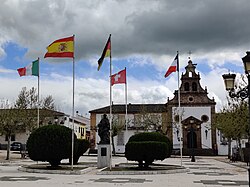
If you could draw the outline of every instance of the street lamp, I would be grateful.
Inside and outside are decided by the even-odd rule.
[[[234,87],[235,83],[235,79],[236,75],[234,74],[225,74],[221,76],[223,77],[226,89],[229,93],[229,96],[232,98],[240,98],[243,100],[247,98],[248,98],[248,105],[249,115],[248,134],[248,147],[250,143],[250,52],[248,51],[247,50],[247,55],[244,57],[242,59],[244,65],[245,73],[248,79],[248,85],[242,89],[236,92],[235,93]],[[250,187],[250,164],[248,168],[249,180],[249,187]],[[248,160],[250,156],[250,153],[248,153]]]

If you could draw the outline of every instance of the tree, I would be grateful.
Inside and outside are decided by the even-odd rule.
[[[229,105],[223,107],[223,108],[220,113],[217,114],[215,120],[216,128],[218,128],[228,140],[229,145],[228,154],[229,158],[231,154],[231,142],[233,139],[237,141],[238,141],[240,149],[241,149],[241,145],[240,143],[242,138],[246,137],[248,133],[248,123],[249,119],[248,112],[248,104],[244,101],[242,100],[237,103],[234,98],[234,100],[229,100]]]
[[[37,130],[33,131],[29,137],[27,142],[27,146],[30,158],[35,161],[48,161],[53,167],[57,167],[60,163],[62,159],[68,159],[70,158],[72,149],[71,150],[72,142],[72,130],[69,128],[64,126],[56,125],[49,125],[38,128]],[[76,135],[74,135],[74,140],[76,140]]]
[[[244,100],[248,98],[247,95],[247,86],[246,88],[247,83],[246,76],[241,75],[241,78],[235,86],[235,88],[229,92],[229,96],[231,96],[227,98],[228,103],[224,106],[220,112],[220,113],[216,114],[215,123],[216,128],[218,128],[224,135],[228,140],[229,145],[228,148],[228,157],[230,157],[231,153],[231,141],[234,140],[238,141],[240,150],[240,154],[242,152],[241,147],[241,139],[244,138],[248,137],[248,142],[250,141],[249,126],[248,127],[249,121],[249,115],[248,104],[246,100]]]
[[[38,104],[40,104],[40,108],[44,108],[54,110],[56,109],[55,106],[54,100],[52,96],[51,95],[47,96],[43,99],[38,102],[38,97],[37,90],[33,87],[29,90],[28,91],[26,87],[23,87],[19,94],[17,99],[15,103],[15,108],[22,109],[33,109],[37,108]]]
[[[23,87],[19,94],[15,104],[15,108],[25,109],[28,108],[27,98],[28,98],[26,87]]]
[[[124,130],[125,124],[126,123],[124,123],[120,120],[119,119],[119,115],[113,115],[112,121],[111,132],[112,130],[111,136],[112,144],[113,154],[116,155],[115,145],[114,144],[114,137],[116,136]]]
[[[16,108],[12,108],[8,109],[2,109],[0,113],[0,132],[7,137],[7,153],[6,160],[9,160],[10,158],[10,146],[11,136],[19,132],[25,132],[27,123],[30,119],[30,115],[29,111],[25,110],[15,109]]]
[[[15,133],[25,132],[26,130],[30,132],[37,128],[37,113],[36,109],[38,105],[38,95],[36,94],[36,90],[33,86],[29,91],[26,87],[23,87],[19,94],[17,99],[15,102],[14,106],[10,107],[9,105],[4,106],[0,113],[0,130],[1,134],[6,135],[8,141],[7,146],[7,154],[6,159],[9,160],[10,156],[10,146],[11,136],[17,134]],[[45,109],[45,105],[49,109],[54,109],[54,101],[52,97],[53,96],[47,96],[44,100],[44,107]],[[49,112],[44,111],[41,111],[40,120],[49,116],[44,114]]]
[[[134,134],[136,135],[131,136],[128,142],[125,147],[125,156],[128,160],[137,161],[139,165],[140,168],[144,167],[146,168],[156,160],[163,160],[166,158],[170,157],[172,150],[173,147],[172,143],[167,137],[160,133],[156,132],[143,132],[145,133]]]
[[[146,131],[152,130],[155,131],[160,131],[158,130],[162,128],[162,121],[163,123],[162,117],[160,111],[160,108],[158,111],[157,109],[155,110],[160,112],[155,113],[149,113],[144,106],[142,106],[139,114],[135,115],[134,124],[136,128],[142,129]]]
[[[51,109],[51,110],[55,110],[55,106],[53,97],[50,95],[46,97],[45,97],[42,102],[42,108]]]

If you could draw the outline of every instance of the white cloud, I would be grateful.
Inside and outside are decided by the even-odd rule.
[[[152,68],[155,73],[156,81],[149,74],[147,79],[128,75],[128,102],[135,103],[166,103],[168,97],[173,97],[173,93],[177,88],[177,76],[173,75],[167,79],[163,79],[163,75],[175,57],[176,51],[180,52],[181,71],[186,66],[188,58],[188,52],[192,51],[191,59],[196,63],[209,65],[210,70],[202,70],[201,75],[202,87],[207,86],[210,97],[215,97],[218,109],[224,103],[226,94],[221,76],[225,72],[224,65],[229,62],[237,66],[242,66],[241,58],[250,45],[250,27],[248,18],[250,17],[250,5],[247,0],[238,1],[230,0],[225,0],[219,3],[215,0],[205,1],[192,0],[188,1],[184,0],[180,1],[162,0],[153,1],[149,0],[115,0],[111,1],[95,0],[28,0],[22,1],[6,0],[1,3],[0,9],[1,13],[0,18],[1,29],[0,34],[0,59],[5,59],[6,55],[4,45],[10,41],[28,50],[24,58],[34,59],[45,54],[47,46],[56,39],[75,34],[75,39],[76,62],[85,61],[96,71],[96,61],[100,56],[109,34],[112,33],[112,59],[119,61],[126,60],[139,72],[142,67]],[[103,80],[95,77],[95,72],[83,72],[88,75],[87,79],[77,75],[75,94],[75,108],[84,112],[103,106],[109,105],[109,85],[108,80]],[[41,78],[41,96],[52,95],[62,110],[71,113],[72,99],[72,77],[50,71],[46,78]],[[11,78],[8,74],[13,75],[15,70],[0,65],[0,82],[2,86],[0,97],[15,100],[21,88],[27,85],[37,87],[36,78]],[[114,103],[122,103],[124,99],[124,86],[119,85],[113,86],[114,94]]]

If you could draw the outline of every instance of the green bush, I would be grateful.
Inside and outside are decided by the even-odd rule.
[[[141,166],[147,167],[151,164],[156,160],[163,160],[166,158],[170,157],[172,150],[172,144],[170,140],[165,136],[159,133],[155,132],[144,132],[146,133],[142,133],[131,136],[128,142],[125,147],[125,156],[128,160],[137,161],[138,161],[139,165],[139,167],[143,167]]]
[[[89,149],[90,145],[89,141],[84,139],[76,139],[74,143],[74,151],[73,160],[73,164],[77,164],[80,157],[81,156]],[[71,157],[69,160],[70,164],[71,162]]]
[[[71,157],[72,135],[72,130],[69,128],[64,126],[56,125],[48,125],[39,128],[33,132],[32,132],[27,141],[27,147],[29,156],[32,160],[37,161],[45,161],[49,162],[52,166],[59,166],[62,159],[67,159]],[[76,140],[76,135],[75,138]]]

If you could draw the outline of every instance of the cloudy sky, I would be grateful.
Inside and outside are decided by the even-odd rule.
[[[0,82],[1,86],[0,97],[1,104],[7,100],[10,104],[14,102],[22,87],[37,87],[37,77],[19,77],[16,69],[26,66],[32,61],[40,57],[40,92],[41,98],[51,94],[55,100],[57,108],[66,113],[71,114],[72,108],[72,61],[68,59],[43,59],[47,46],[56,39],[75,35],[75,69],[76,73],[75,86],[75,109],[84,115],[90,110],[109,105],[109,60],[105,59],[100,71],[97,71],[97,63],[109,35],[112,34],[112,72],[115,73],[127,67],[128,95],[128,103],[166,103],[168,97],[173,98],[173,91],[177,89],[177,73],[173,74],[168,78],[164,78],[165,73],[178,51],[180,55],[180,70],[184,73],[184,68],[187,64],[189,54],[191,50],[191,60],[198,65],[196,71],[201,73],[201,83],[203,87],[207,87],[210,98],[215,98],[217,112],[225,104],[226,93],[221,75],[228,72],[243,73],[243,65],[241,59],[250,48],[250,5],[249,0],[180,0],[174,1],[168,0],[40,0],[2,0],[0,6]],[[114,85],[113,90],[113,100],[115,104],[124,102],[124,85]]]

